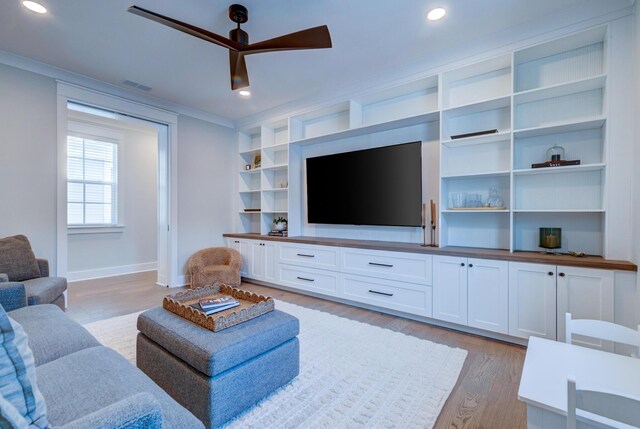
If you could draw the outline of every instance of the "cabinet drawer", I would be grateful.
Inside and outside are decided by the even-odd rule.
[[[362,250],[358,249],[344,249],[342,254],[343,266],[343,271],[349,273],[370,276],[392,280],[410,282],[429,285],[432,285],[432,256],[428,255],[394,252]]]
[[[308,268],[303,268],[281,264],[279,266],[279,282],[284,285],[298,289],[311,291],[331,295],[337,295],[338,273],[324,271]]]
[[[415,285],[387,280],[364,277],[345,274],[342,279],[342,286],[344,298],[373,305],[424,316],[431,317],[432,313],[432,287],[423,285]]]
[[[279,262],[289,264],[327,269],[338,270],[338,254],[337,249],[331,247],[288,244],[280,244],[278,254]]]

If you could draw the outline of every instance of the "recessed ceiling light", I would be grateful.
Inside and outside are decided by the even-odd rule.
[[[251,94],[251,92],[247,90],[240,90],[239,93],[240,96],[245,97],[249,97]]]
[[[43,14],[47,12],[47,10],[44,6],[39,3],[32,1],[25,0],[22,3],[26,8],[34,12],[41,14]]]
[[[440,19],[444,17],[446,13],[445,9],[443,8],[435,8],[428,12],[427,18],[432,21],[435,21]]]

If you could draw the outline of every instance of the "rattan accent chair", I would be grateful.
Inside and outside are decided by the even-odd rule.
[[[189,270],[191,278],[191,288],[213,285],[217,282],[236,287],[240,286],[241,280],[242,257],[238,251],[224,247],[218,247],[216,248],[208,248],[200,250],[190,257],[189,262]]]

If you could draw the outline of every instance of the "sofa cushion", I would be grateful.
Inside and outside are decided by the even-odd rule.
[[[46,414],[46,406],[37,384],[35,367],[33,354],[29,348],[27,335],[18,322],[11,319],[0,305],[0,394],[9,404],[3,403],[2,412],[3,418],[21,424],[17,427],[25,427],[45,429],[49,426]],[[25,421],[19,419],[15,412],[16,410]]]
[[[192,414],[176,402],[141,371],[116,352],[106,347],[95,347],[76,352],[38,367],[37,373],[42,392],[49,410],[49,421],[54,426],[63,425],[141,392],[147,392],[153,395],[160,404],[163,414],[163,429],[200,429],[205,427]]]
[[[101,345],[84,327],[71,319],[58,307],[54,305],[49,304],[25,307],[9,312],[9,316],[21,324],[27,334],[34,357],[36,366],[46,363],[80,350]]]
[[[299,332],[299,323],[297,318],[281,311],[275,310],[248,321],[215,333],[208,330],[160,307],[155,307],[140,314],[137,325],[140,332],[172,354],[207,376],[214,376],[245,362],[270,350],[297,336]]]
[[[65,278],[57,277],[41,277],[21,282],[25,285],[28,303],[28,305],[49,304],[56,300],[67,288],[67,282]]]
[[[0,273],[4,273],[8,275],[10,281],[14,281],[21,282],[21,281],[40,277],[40,272],[38,264],[27,237],[23,235],[17,235],[0,239]]]

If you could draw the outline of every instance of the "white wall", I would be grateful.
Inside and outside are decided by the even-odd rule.
[[[636,4],[634,19],[634,49],[633,53],[634,57],[634,80],[633,91],[630,96],[634,99],[634,113],[633,115],[635,127],[633,138],[634,155],[633,160],[634,160],[633,179],[632,189],[634,198],[632,212],[633,240],[634,245],[633,252],[633,260],[636,264],[640,264],[640,167],[640,70],[640,10]],[[640,280],[638,284],[640,288]]]
[[[179,116],[178,123],[178,250],[178,267],[185,275],[184,284],[189,283],[187,272],[187,263],[190,256],[201,248],[224,246],[222,234],[233,231],[233,199],[236,194],[236,186],[232,178],[237,174],[235,161],[237,134],[234,130],[185,116]]]
[[[52,270],[56,267],[56,131],[56,85],[53,79],[0,64],[0,117],[2,121],[0,127],[0,237],[21,234],[28,236],[37,257],[48,259]]]
[[[68,119],[89,127],[86,131],[91,132],[94,125],[100,128],[92,130],[98,134],[101,128],[112,130],[120,135],[121,140],[118,146],[118,224],[125,226],[121,231],[106,233],[94,233],[68,234],[68,280],[76,280],[155,269],[157,260],[157,186],[158,150],[157,131],[153,128],[71,111]]]

